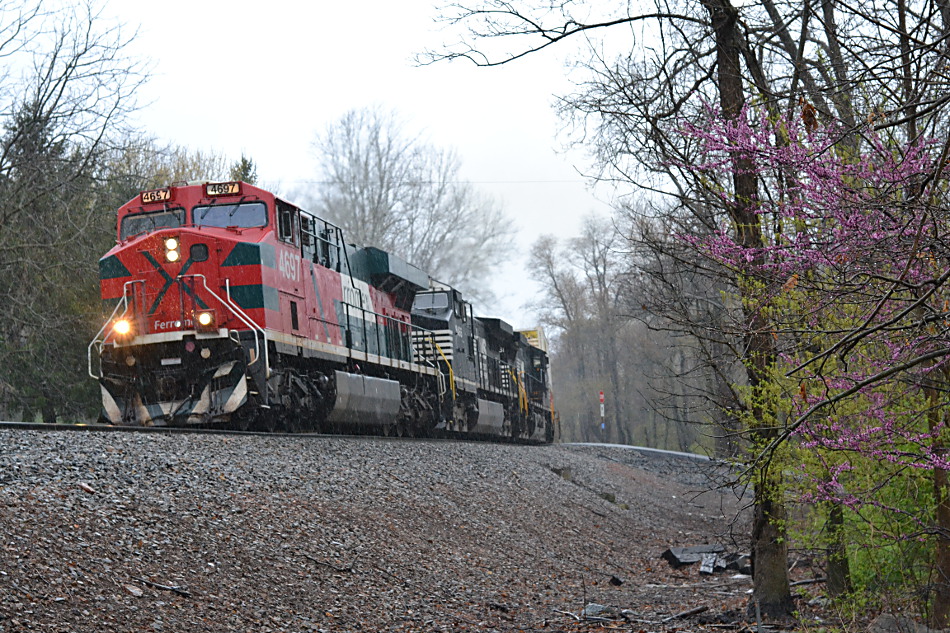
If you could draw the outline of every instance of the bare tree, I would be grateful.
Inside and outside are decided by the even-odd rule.
[[[558,389],[563,428],[562,437],[575,436],[579,439],[596,439],[630,444],[634,429],[629,411],[637,408],[636,390],[630,390],[630,375],[621,359],[627,336],[618,306],[619,293],[616,288],[623,282],[624,271],[622,260],[616,246],[619,239],[610,221],[592,216],[585,219],[580,236],[561,243],[552,236],[541,236],[532,247],[529,269],[533,278],[541,284],[545,296],[537,306],[543,321],[556,330]],[[593,432],[601,423],[596,395],[600,390],[605,392],[604,430]]]
[[[137,89],[146,77],[144,65],[122,55],[128,41],[118,26],[105,24],[92,3],[64,4],[50,11],[38,0],[4,3],[0,10],[0,51],[6,72],[0,79],[0,199],[0,297],[0,403],[0,407],[31,417],[40,412],[44,420],[53,421],[63,414],[85,415],[95,395],[82,376],[85,343],[97,312],[96,263],[101,246],[108,244],[110,214],[102,213],[100,180],[102,162],[117,140],[128,137],[127,115],[134,109]]]
[[[600,422],[595,394],[604,388],[603,369],[597,357],[594,344],[595,333],[591,325],[593,306],[583,276],[583,271],[578,269],[572,251],[552,235],[541,235],[532,247],[528,263],[529,274],[542,287],[542,298],[536,306],[542,323],[552,329],[554,343],[552,363],[556,368],[554,375],[554,387],[561,419],[561,441],[602,441],[607,438],[597,429]],[[609,429],[613,430],[618,426],[612,423]]]
[[[712,437],[703,438],[698,425],[716,420],[721,411],[715,390],[723,388],[724,383],[716,382],[706,363],[713,363],[709,333],[704,330],[690,336],[662,314],[675,301],[674,317],[683,302],[695,306],[694,311],[714,309],[720,293],[719,289],[706,290],[670,257],[660,266],[653,266],[653,252],[630,241],[633,228],[616,229],[630,221],[621,210],[611,219],[587,218],[578,237],[562,240],[543,235],[533,246],[528,270],[542,288],[542,298],[535,304],[543,323],[552,329],[558,407],[562,422],[562,438],[581,440],[602,439],[675,450],[716,450]],[[603,389],[606,399],[606,433],[595,432],[600,422],[595,395]],[[717,354],[716,362],[727,363],[726,354]],[[663,233],[658,223],[648,234]]]
[[[486,300],[485,280],[513,243],[511,225],[498,206],[459,178],[460,161],[454,151],[437,148],[424,142],[418,135],[408,135],[397,114],[377,108],[351,110],[320,134],[314,144],[323,172],[323,185],[315,202],[318,212],[342,227],[349,241],[389,251],[428,271],[434,277],[465,290],[472,298]]]
[[[171,144],[163,144],[155,139],[136,134],[120,146],[111,149],[103,159],[103,168],[100,178],[102,190],[110,196],[109,208],[117,208],[144,190],[164,187],[172,184],[198,180],[211,180],[243,179],[256,176],[256,167],[250,159],[243,158],[230,163],[225,156],[212,151],[204,151]]]
[[[679,164],[686,147],[674,138],[672,128],[679,118],[701,110],[705,103],[717,101],[727,117],[737,118],[746,102],[741,65],[748,41],[738,19],[738,11],[726,0],[707,0],[698,6],[684,1],[680,7],[657,1],[654,11],[631,13],[631,5],[600,15],[585,3],[535,4],[528,2],[517,5],[501,0],[491,0],[468,7],[456,5],[451,21],[469,26],[470,41],[435,58],[464,58],[483,65],[503,64],[566,39],[624,25],[629,29],[639,24],[657,24],[664,38],[660,40],[664,55],[644,59],[637,45],[621,58],[623,66],[604,59],[598,48],[592,51],[589,67],[600,72],[589,87],[567,101],[566,108],[589,118],[599,127],[595,140],[602,166],[629,183],[644,186],[637,176],[654,169],[670,177],[668,165]],[[774,485],[781,475],[765,461],[755,469],[755,515],[752,531],[752,549],[755,560],[754,601],[766,615],[780,617],[791,611],[792,603],[787,571],[787,542],[783,534],[785,514],[780,488]],[[701,206],[708,200],[716,203],[717,221],[729,222],[745,247],[763,246],[763,232],[754,208],[759,184],[748,165],[736,164],[731,182],[714,192],[684,169],[684,177],[673,181],[679,192],[674,204]],[[747,403],[751,414],[748,432],[753,443],[767,441],[774,430],[769,422],[773,417],[758,394],[766,391],[775,353],[762,313],[750,310],[742,319],[747,327],[741,358],[747,370],[745,378],[753,392]],[[490,58],[479,51],[475,42],[498,38],[519,38],[518,51]],[[644,169],[629,173],[631,155],[645,162]],[[723,191],[729,192],[728,200],[718,196]],[[642,118],[629,117],[632,110]]]
[[[838,122],[841,137],[839,150],[858,157],[861,140],[856,132],[859,121],[870,121],[910,140],[923,133],[945,136],[947,95],[946,75],[950,10],[944,0],[850,4],[826,0],[816,4],[766,0],[737,7],[728,0],[712,0],[605,5],[576,1],[557,3],[489,1],[450,5],[446,18],[466,31],[460,46],[433,54],[429,59],[463,58],[485,66],[504,64],[567,40],[591,43],[587,58],[580,65],[587,74],[576,93],[563,99],[563,112],[576,123],[583,140],[593,144],[603,178],[669,196],[660,206],[665,214],[692,222],[706,232],[728,226],[744,247],[754,251],[782,234],[781,218],[759,216],[754,207],[772,191],[754,176],[755,165],[738,162],[720,173],[694,171],[696,148],[678,132],[681,120],[702,118],[705,109],[714,103],[725,116],[737,121],[744,107],[754,100],[777,112],[803,117],[807,126],[819,120]],[[762,409],[766,401],[754,395],[766,389],[775,364],[776,350],[767,316],[754,308],[754,289],[724,275],[720,284],[733,288],[739,300],[731,307],[732,337],[711,336],[719,349],[734,352],[745,368],[745,386],[754,396],[738,400],[750,421],[744,435],[754,444],[773,446],[786,436],[775,428],[782,412]],[[756,517],[752,532],[756,562],[755,599],[766,614],[781,614],[791,607],[782,532],[784,510],[777,492],[781,474],[769,469],[768,455],[762,455],[756,470]],[[698,341],[702,328],[693,305],[669,303],[681,313],[671,322],[683,325],[689,341]],[[935,622],[944,626],[950,619],[949,583],[940,582]],[[942,536],[937,539],[941,573],[950,571],[948,541]],[[699,271],[710,270],[708,264],[679,260]],[[937,486],[946,488],[944,472],[937,470]],[[597,37],[610,29],[611,41]],[[658,36],[645,42],[639,34]]]

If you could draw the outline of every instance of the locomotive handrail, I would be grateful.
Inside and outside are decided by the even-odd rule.
[[[138,280],[124,282],[123,288],[123,294],[117,303],[111,314],[89,344],[87,351],[87,369],[90,377],[97,379],[102,378],[102,373],[101,362],[98,375],[93,372],[92,365],[92,348],[98,344],[97,351],[101,357],[101,344],[105,342],[105,338],[109,335],[102,336],[109,326],[113,324],[120,307],[125,307],[121,314],[124,316],[128,310],[128,287],[137,283],[142,283]]]
[[[248,365],[254,364],[262,357],[260,349],[261,345],[258,336],[259,332],[264,342],[264,354],[265,374],[269,376],[269,357],[266,331],[261,328],[232,301],[230,294],[230,279],[225,279],[227,299],[223,299],[208,287],[205,275],[201,274],[193,274],[180,277],[201,278],[205,290],[229,310],[241,321],[253,331],[255,343],[255,357]],[[113,323],[120,308],[124,308],[122,312],[123,317],[128,311],[128,297],[129,287],[142,282],[139,280],[127,281],[123,286],[123,295],[117,304],[112,313],[97,333],[87,348],[87,370],[90,377],[98,379],[102,377],[101,366],[98,375],[92,371],[92,350],[98,343],[97,351],[101,353],[101,345],[105,340],[106,336],[102,336],[109,326]]]
[[[425,365],[441,373],[436,362],[429,358],[424,354],[420,355],[413,342],[413,332],[422,332],[422,342],[426,343],[433,338],[433,332],[419,326],[349,303],[343,302],[343,315],[345,322],[338,325],[345,326],[345,331],[353,331],[352,322],[356,320],[362,321],[362,326],[359,326],[362,333],[361,339],[364,346],[363,354],[369,354],[367,330],[368,316],[372,316],[376,321],[377,356],[382,357],[380,341],[380,331],[378,319],[393,323],[399,326],[406,326],[410,329],[403,338],[407,342],[408,360],[410,364]],[[354,344],[351,340],[343,343],[352,351]],[[356,316],[356,310],[361,313],[362,317]],[[453,393],[454,391],[454,378],[453,380]],[[440,349],[440,354],[445,358]]]
[[[411,347],[413,354],[421,357],[421,360],[437,371],[436,375],[440,401],[447,391],[445,384],[445,375],[434,358],[429,358],[435,356],[430,348],[435,347],[440,355],[445,361],[451,373],[452,370],[451,365],[448,361],[447,357],[435,341],[433,331],[414,325],[410,325],[410,337]],[[455,395],[455,386],[454,375],[450,375],[453,394],[453,398]],[[411,335],[421,333],[421,336],[413,336]]]
[[[527,412],[529,408],[528,403],[528,397],[521,380],[518,377],[513,368],[509,367],[508,370],[514,381],[518,395],[519,403],[519,409],[524,412]]]
[[[421,360],[437,372],[436,375],[440,401],[446,392],[444,376],[441,370],[433,359],[428,358],[428,355],[422,354]],[[412,332],[417,331],[423,333],[422,341],[425,345],[431,339],[434,343],[433,332],[419,326],[413,325],[409,324],[410,331],[409,336],[410,350],[413,356],[417,355],[418,351],[413,341]],[[454,380],[453,382],[453,391],[454,389]]]
[[[438,344],[430,334],[428,340],[435,348],[446,364],[448,369],[450,387],[452,392],[453,402],[457,397],[456,387],[455,384],[454,371],[450,362]]]
[[[183,275],[182,278],[189,277],[196,278],[200,277],[206,291],[228,309],[241,321],[252,330],[254,335],[255,351],[255,358],[248,363],[248,367],[263,358],[264,362],[265,377],[270,377],[269,356],[266,331],[257,324],[233,302],[230,293],[230,279],[225,278],[226,299],[223,299],[208,287],[206,276],[202,274]],[[258,339],[258,333],[260,333],[263,343],[264,352],[262,356],[260,349],[261,345]]]

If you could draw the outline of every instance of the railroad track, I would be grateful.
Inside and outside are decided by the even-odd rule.
[[[79,423],[73,424],[0,421],[0,431],[5,430],[24,431],[28,430],[43,431],[97,432],[172,434],[186,434],[209,435],[313,438],[348,438],[370,440],[402,441],[417,442],[421,441],[444,442],[486,443],[485,439],[447,435],[443,436],[405,437],[349,433],[345,434],[310,432],[252,431],[210,428],[154,426],[125,426],[91,423],[93,424]],[[543,445],[543,443],[502,438],[493,440],[489,438],[488,443],[530,445]]]
[[[79,432],[138,432],[145,433],[178,434],[190,433],[199,434],[228,435],[319,435],[315,433],[311,434],[270,433],[253,431],[242,431],[222,429],[167,427],[122,426],[92,423],[94,424],[79,423],[73,424],[53,423],[39,423],[4,421],[0,421],[0,430],[72,431]],[[320,435],[326,437],[329,435]]]

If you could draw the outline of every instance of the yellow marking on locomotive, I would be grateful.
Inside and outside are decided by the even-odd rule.
[[[528,412],[528,399],[526,391],[521,381],[518,377],[513,369],[509,368],[509,373],[514,381],[518,391],[519,405],[520,410],[524,412]]]
[[[456,399],[456,390],[454,372],[451,364],[441,348],[432,337],[428,337],[433,346],[434,345],[439,354],[448,367],[451,391],[452,391],[453,401]]]

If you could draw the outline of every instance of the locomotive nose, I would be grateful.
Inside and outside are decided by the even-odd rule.
[[[216,331],[218,324],[213,297],[217,276],[213,267],[207,264],[213,246],[207,236],[196,235],[187,230],[175,229],[158,232],[149,237],[133,257],[138,262],[137,271],[144,284],[141,301],[136,303],[136,312],[144,322],[144,333],[155,334],[186,330],[206,332]]]

